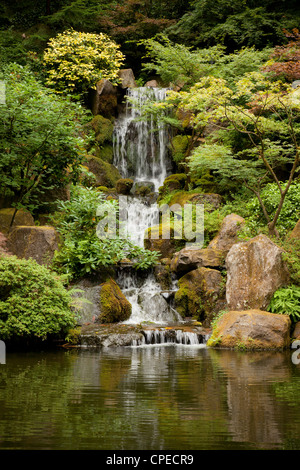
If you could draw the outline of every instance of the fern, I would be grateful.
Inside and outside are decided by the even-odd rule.
[[[268,307],[268,311],[273,313],[284,314],[289,315],[294,322],[300,320],[300,287],[294,285],[290,285],[290,286],[278,289],[274,294],[272,298]]]

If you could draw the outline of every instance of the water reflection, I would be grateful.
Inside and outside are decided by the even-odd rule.
[[[241,353],[223,350],[213,350],[197,346],[157,346],[147,347],[104,349],[100,351],[77,350],[7,355],[7,364],[0,367],[0,448],[31,449],[113,449],[159,450],[236,449],[269,449],[300,448],[300,397],[299,392],[300,368],[292,363],[290,353]]]

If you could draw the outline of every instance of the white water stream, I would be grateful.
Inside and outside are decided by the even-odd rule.
[[[114,164],[124,178],[130,177],[136,182],[152,183],[156,193],[168,174],[168,154],[167,150],[168,136],[166,127],[158,122],[154,117],[146,121],[141,119],[142,109],[148,100],[163,101],[166,96],[166,89],[141,87],[128,89],[127,94],[129,100],[127,100],[124,113],[116,120],[114,131]],[[181,317],[171,306],[161,292],[161,287],[156,281],[152,273],[142,280],[131,270],[119,271],[117,283],[132,306],[132,315],[126,323],[137,324],[148,322],[164,324],[183,321]],[[145,198],[130,195],[127,199],[127,232],[132,241],[137,245],[143,247],[145,230],[151,226],[156,224],[158,211],[156,204],[149,204]]]

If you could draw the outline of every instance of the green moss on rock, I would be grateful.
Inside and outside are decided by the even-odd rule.
[[[180,173],[176,174],[173,174],[167,177],[164,181],[163,185],[159,189],[159,193],[160,197],[162,197],[169,193],[173,191],[176,191],[184,189],[187,179],[187,175],[184,173]]]
[[[108,188],[116,188],[116,183],[121,177],[121,176],[117,168],[111,164],[100,159],[94,156],[88,155],[86,158],[86,165],[89,171],[94,174],[95,178],[94,185],[97,186],[104,186]]]
[[[124,195],[125,195],[129,194],[134,182],[132,179],[128,178],[120,178],[116,183],[116,189],[117,193]]]
[[[101,313],[99,317],[99,321],[103,323],[112,323],[124,321],[128,320],[131,314],[132,308],[131,304],[126,298],[117,284],[112,278],[101,284],[100,299],[101,309]]]
[[[171,146],[172,156],[173,160],[177,163],[184,161],[185,157],[185,153],[188,147],[189,141],[189,137],[185,135],[177,135],[172,139]]]
[[[112,121],[100,115],[96,115],[91,122],[91,126],[93,129],[95,133],[95,138],[98,144],[99,145],[103,145],[104,143],[111,142],[112,140],[113,130],[114,126]]]

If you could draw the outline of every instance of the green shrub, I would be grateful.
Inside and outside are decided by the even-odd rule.
[[[56,337],[64,337],[70,329],[76,324],[74,312],[72,310],[72,302],[71,293],[65,288],[61,279],[45,267],[38,264],[33,260],[18,259],[14,256],[0,257],[0,336],[2,340],[14,340],[22,338],[28,340],[40,339],[44,340]]]
[[[157,259],[157,253],[135,246],[130,240],[119,238],[117,232],[110,237],[99,239],[97,235],[97,226],[101,218],[96,216],[98,211],[109,214],[113,217],[118,214],[118,205],[115,199],[106,200],[106,194],[94,188],[85,188],[79,185],[71,188],[71,196],[70,201],[60,201],[58,204],[58,210],[52,218],[52,222],[62,236],[63,240],[62,245],[54,258],[54,268],[60,272],[67,274],[72,278],[83,276],[99,270],[100,268],[116,264],[124,258],[130,259],[138,269],[146,269],[154,264]]]
[[[71,92],[82,93],[87,91],[89,87],[95,88],[96,82],[103,78],[109,80],[113,83],[117,82],[119,69],[124,60],[124,56],[119,49],[119,46],[106,35],[102,33],[96,34],[90,33],[86,33],[70,30],[57,35],[50,40],[44,54],[44,61],[47,71],[47,84],[60,92],[67,90]]]
[[[281,288],[276,291],[273,296],[271,300],[267,310],[273,313],[289,315],[295,322],[300,320],[300,286],[291,285],[290,286]]]
[[[4,80],[6,87],[6,106],[0,106],[0,193],[2,197],[12,197],[15,203],[32,211],[41,205],[43,193],[49,190],[65,186],[71,181],[76,181],[80,173],[81,163],[85,149],[85,142],[83,138],[83,124],[88,122],[90,115],[83,107],[70,101],[69,97],[62,98],[41,84],[30,69],[16,64],[9,64],[0,73],[0,80]]]
[[[295,182],[290,187],[281,210],[277,224],[277,228],[280,235],[284,236],[293,229],[300,217],[300,182]],[[278,206],[280,198],[280,194],[276,183],[270,183],[265,186],[261,192],[261,196],[271,220],[272,220]],[[248,225],[257,228],[265,226],[265,219],[261,207],[257,198],[251,198],[246,205],[246,209],[249,214],[251,214],[248,219]]]

